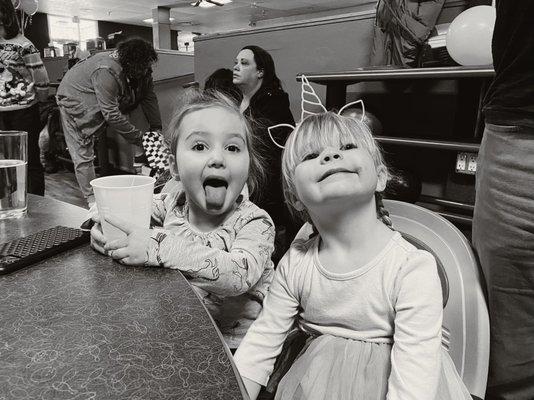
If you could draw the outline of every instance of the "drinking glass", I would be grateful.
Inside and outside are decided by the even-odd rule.
[[[27,208],[27,132],[19,131],[0,131],[0,219],[9,218],[17,218],[26,214]]]

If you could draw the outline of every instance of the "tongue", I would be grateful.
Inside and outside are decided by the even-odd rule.
[[[205,190],[207,206],[210,208],[214,208],[218,209],[222,207],[224,203],[226,195],[227,188],[224,186],[214,186],[206,185]]]

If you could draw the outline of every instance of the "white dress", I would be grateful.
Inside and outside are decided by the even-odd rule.
[[[262,311],[248,332],[235,355],[235,361],[241,375],[262,385],[266,385],[287,336],[296,323],[299,330],[317,337],[309,340],[279,384],[276,399],[365,399],[388,400],[433,399],[454,400],[471,399],[446,350],[441,346],[442,302],[441,286],[435,261],[432,255],[411,245],[396,232],[388,244],[373,260],[351,272],[342,274],[333,273],[320,263],[318,256],[319,236],[304,240],[296,240],[279,265]]]

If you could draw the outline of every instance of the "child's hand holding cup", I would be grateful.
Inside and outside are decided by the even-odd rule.
[[[127,264],[141,264],[147,260],[140,261],[140,255],[142,251],[142,258],[146,258],[146,250],[148,243],[143,247],[141,242],[148,241],[150,236],[148,231],[150,222],[153,195],[155,179],[151,177],[135,175],[118,175],[99,178],[90,181],[94,191],[100,224],[96,224],[92,229],[91,234],[93,247],[98,251],[109,254],[113,258]]]

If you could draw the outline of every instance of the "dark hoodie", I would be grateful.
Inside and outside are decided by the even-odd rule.
[[[267,127],[283,123],[294,125],[294,120],[290,108],[289,95],[280,88],[272,89],[261,87],[251,98],[249,106],[244,113],[247,117],[252,117],[254,130],[254,134],[259,137],[263,149],[262,154],[266,160],[267,168],[267,181],[265,187],[262,189],[260,198],[253,197],[256,204],[268,212],[277,226],[285,225],[285,209],[281,181],[281,158],[282,150],[275,145],[271,140],[267,131]],[[284,143],[290,133],[290,129],[277,129],[276,136],[278,143]]]
[[[514,125],[534,127],[534,0],[496,0],[497,16],[494,30],[492,46],[493,61],[496,74],[494,79],[486,94],[484,102],[484,110],[486,122],[501,125]]]

